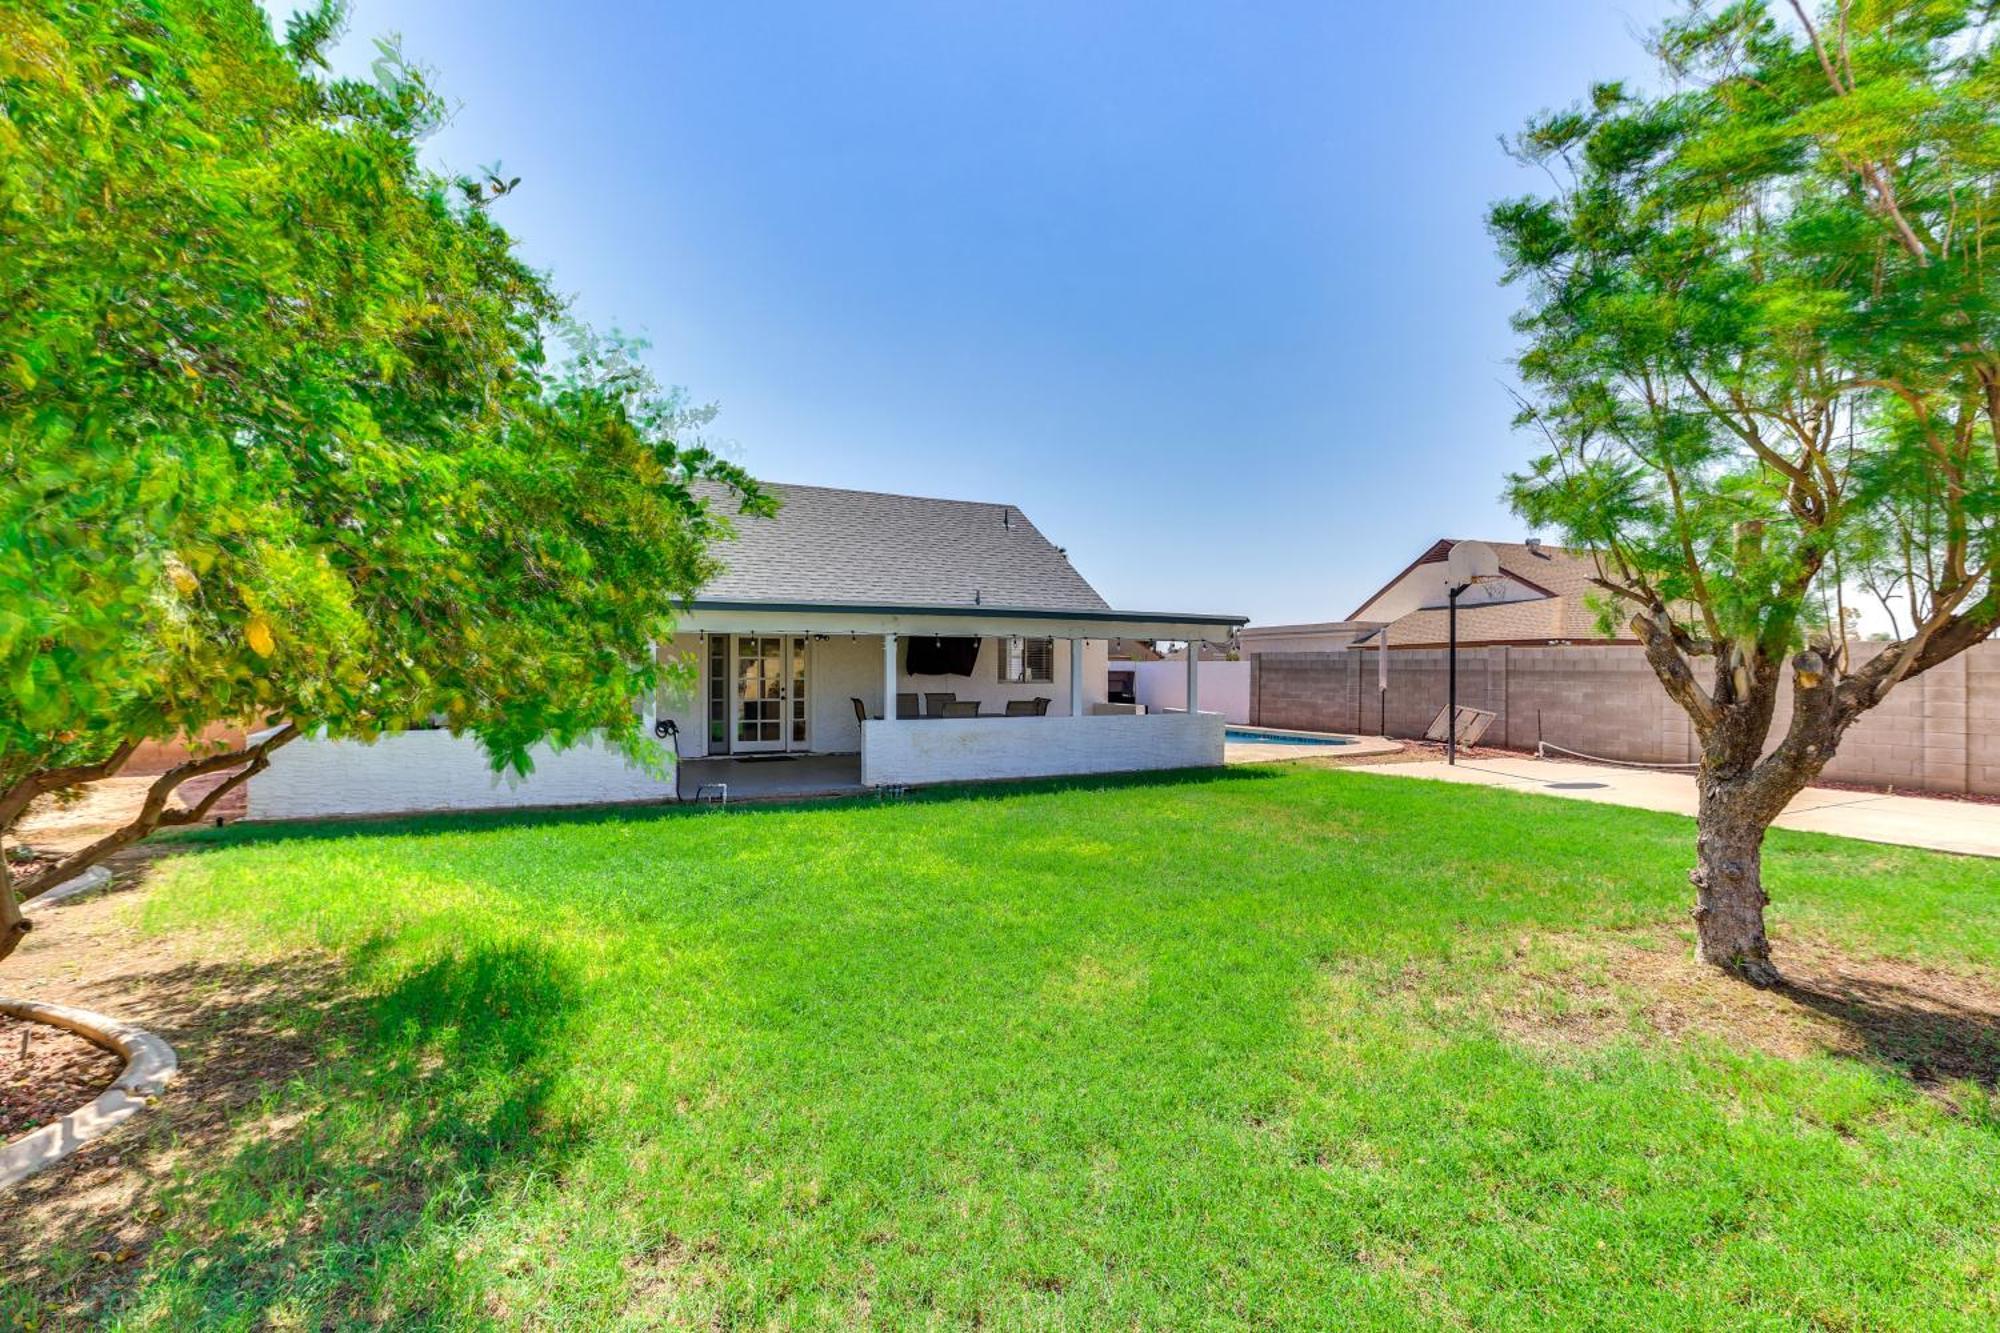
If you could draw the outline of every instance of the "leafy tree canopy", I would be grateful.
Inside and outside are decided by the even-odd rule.
[[[1759,0],[1709,10],[1699,5],[1660,34],[1659,51],[1679,87],[1658,98],[1600,84],[1584,105],[1538,119],[1516,142],[1521,155],[1552,170],[1557,192],[1503,203],[1491,215],[1512,279],[1529,287],[1520,370],[1535,396],[1522,419],[1545,432],[1550,449],[1510,490],[1523,514],[1611,557],[1607,580],[1703,649],[1780,654],[1803,645],[1843,583],[1901,594],[1920,638],[1960,621],[1952,646],[1993,628],[2000,520],[1994,424],[2000,413],[2000,314],[1984,245],[2000,225],[2000,78],[1987,32],[1988,3],[1841,4],[1835,12],[1783,23]],[[1916,646],[1887,671],[1899,675],[1937,657]]]
[[[1749,859],[1747,898],[1757,903],[1753,841],[1708,837],[1727,822],[1757,830],[1831,757],[1845,727],[1899,683],[1986,638],[2000,621],[2000,147],[2000,69],[1993,43],[1994,4],[1960,0],[1833,0],[1816,6],[1742,0],[1718,6],[1695,3],[1657,35],[1668,90],[1655,96],[1603,83],[1578,105],[1534,120],[1512,146],[1548,173],[1554,189],[1494,207],[1490,221],[1512,280],[1527,290],[1519,368],[1527,390],[1521,422],[1543,434],[1548,449],[1510,485],[1523,516],[1603,555],[1602,583],[1623,598],[1661,682],[1690,715],[1703,744],[1704,840],[1732,850],[1696,876],[1700,886]],[[1875,592],[1898,622],[1892,643],[1867,659],[1850,651],[1845,601],[1857,589]],[[1780,743],[1766,746],[1786,657],[1793,657],[1794,714]]]
[[[441,110],[423,76],[385,46],[371,82],[330,77],[322,55],[343,21],[337,0],[300,14],[278,41],[253,0],[32,0],[0,6],[0,656],[0,832],[36,793],[108,771],[138,740],[197,734],[213,722],[285,723],[361,738],[435,717],[483,742],[498,766],[528,767],[528,746],[600,733],[643,755],[633,702],[657,683],[649,642],[670,633],[674,609],[708,577],[729,521],[694,486],[713,479],[757,512],[772,504],[749,477],[698,443],[708,413],[662,391],[623,346],[569,327],[546,279],[522,263],[487,206],[512,183],[446,179],[421,167],[416,147]],[[557,332],[571,345],[555,359],[544,348]]]

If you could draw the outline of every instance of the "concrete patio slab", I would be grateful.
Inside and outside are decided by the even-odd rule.
[[[1382,756],[1401,752],[1403,743],[1388,738],[1302,731],[1286,731],[1232,725],[1229,729],[1231,735],[1255,736],[1261,734],[1311,736],[1337,742],[1337,746],[1321,747],[1270,741],[1228,739],[1225,745],[1225,763],[1229,765],[1294,761],[1308,759],[1333,759],[1348,760]]]
[[[790,758],[748,759],[742,757],[683,760],[680,784],[684,798],[693,801],[699,788],[709,784],[727,784],[729,801],[752,800],[777,800],[857,794],[867,790],[861,783],[859,755],[802,755]]]
[[[1964,801],[1810,788],[1800,793],[1774,823],[1777,827],[1825,833],[1872,842],[2000,858],[2000,806]],[[1526,758],[1464,760],[1455,766],[1433,761],[1365,768],[1360,771],[1392,777],[1428,779],[1510,789],[1693,816],[1698,803],[1692,775]]]

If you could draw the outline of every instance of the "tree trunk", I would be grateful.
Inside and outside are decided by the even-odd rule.
[[[1781,978],[1771,960],[1762,912],[1769,900],[1761,884],[1761,849],[1768,824],[1789,797],[1778,797],[1775,808],[1750,780],[1723,785],[1704,776],[1700,784],[1696,866],[1688,875],[1697,892],[1693,914],[1697,931],[1696,960],[1730,972],[1757,986],[1775,986]]]
[[[0,961],[10,956],[33,927],[25,917],[15,893],[10,865],[6,864],[4,842],[0,842]]]

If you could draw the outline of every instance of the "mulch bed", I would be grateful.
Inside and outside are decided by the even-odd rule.
[[[121,1058],[61,1028],[0,1015],[0,1142],[5,1142],[62,1117],[91,1101],[117,1078],[122,1068]]]

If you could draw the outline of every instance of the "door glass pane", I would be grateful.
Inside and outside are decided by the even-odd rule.
[[[803,637],[795,637],[792,641],[791,657],[792,745],[802,747],[807,743],[807,661],[808,641]]]
[[[728,734],[728,693],[729,671],[728,663],[729,641],[724,637],[712,635],[708,637],[708,733],[711,746],[721,746],[726,742]]]

